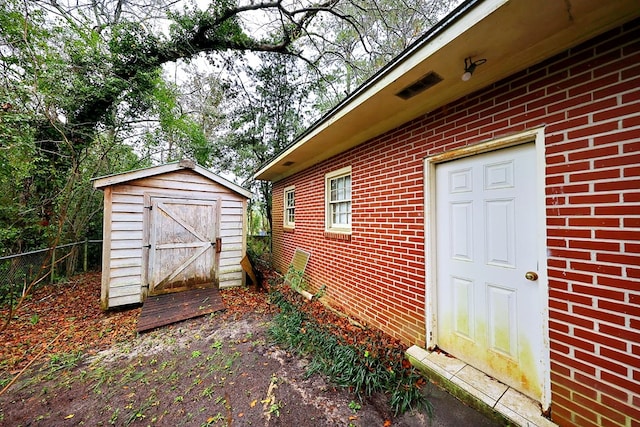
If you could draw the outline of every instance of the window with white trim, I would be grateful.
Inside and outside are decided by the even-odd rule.
[[[295,187],[291,186],[284,189],[284,226],[286,227],[293,228],[295,225]]]
[[[327,231],[346,232],[351,232],[351,167],[347,167],[325,175],[326,223],[325,227]]]

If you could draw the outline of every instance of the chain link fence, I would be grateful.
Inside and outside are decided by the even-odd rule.
[[[2,257],[0,257],[0,305],[12,304],[18,300],[34,282],[38,285],[45,283],[52,283],[61,277],[66,277],[82,271],[99,268],[101,263],[102,240],[88,240],[84,241],[66,244],[55,247]]]

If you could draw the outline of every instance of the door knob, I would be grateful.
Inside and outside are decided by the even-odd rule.
[[[525,277],[526,279],[532,281],[536,281],[538,278],[538,274],[535,272],[529,271],[525,273]]]

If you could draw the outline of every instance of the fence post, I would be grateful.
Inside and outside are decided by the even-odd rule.
[[[54,247],[53,246],[51,260],[50,279],[50,283],[53,284],[54,282],[55,271],[56,255],[56,248]]]
[[[83,272],[86,272],[88,268],[88,238],[86,238],[84,244],[84,249],[83,268]]]

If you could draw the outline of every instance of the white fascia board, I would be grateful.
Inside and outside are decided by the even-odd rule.
[[[252,199],[252,193],[245,188],[225,179],[210,171],[198,165],[194,165],[193,168],[181,165],[179,161],[167,164],[106,176],[92,179],[94,188],[101,189],[108,186],[159,175],[184,169],[190,169],[216,183],[235,192],[248,199]]]
[[[249,199],[253,198],[252,197],[252,192],[243,187],[236,184],[223,178],[216,174],[198,165],[195,167],[195,171],[213,181]]]
[[[161,165],[117,174],[94,178],[92,179],[94,188],[98,189],[112,185],[143,178],[174,171],[180,169],[178,162]]]

